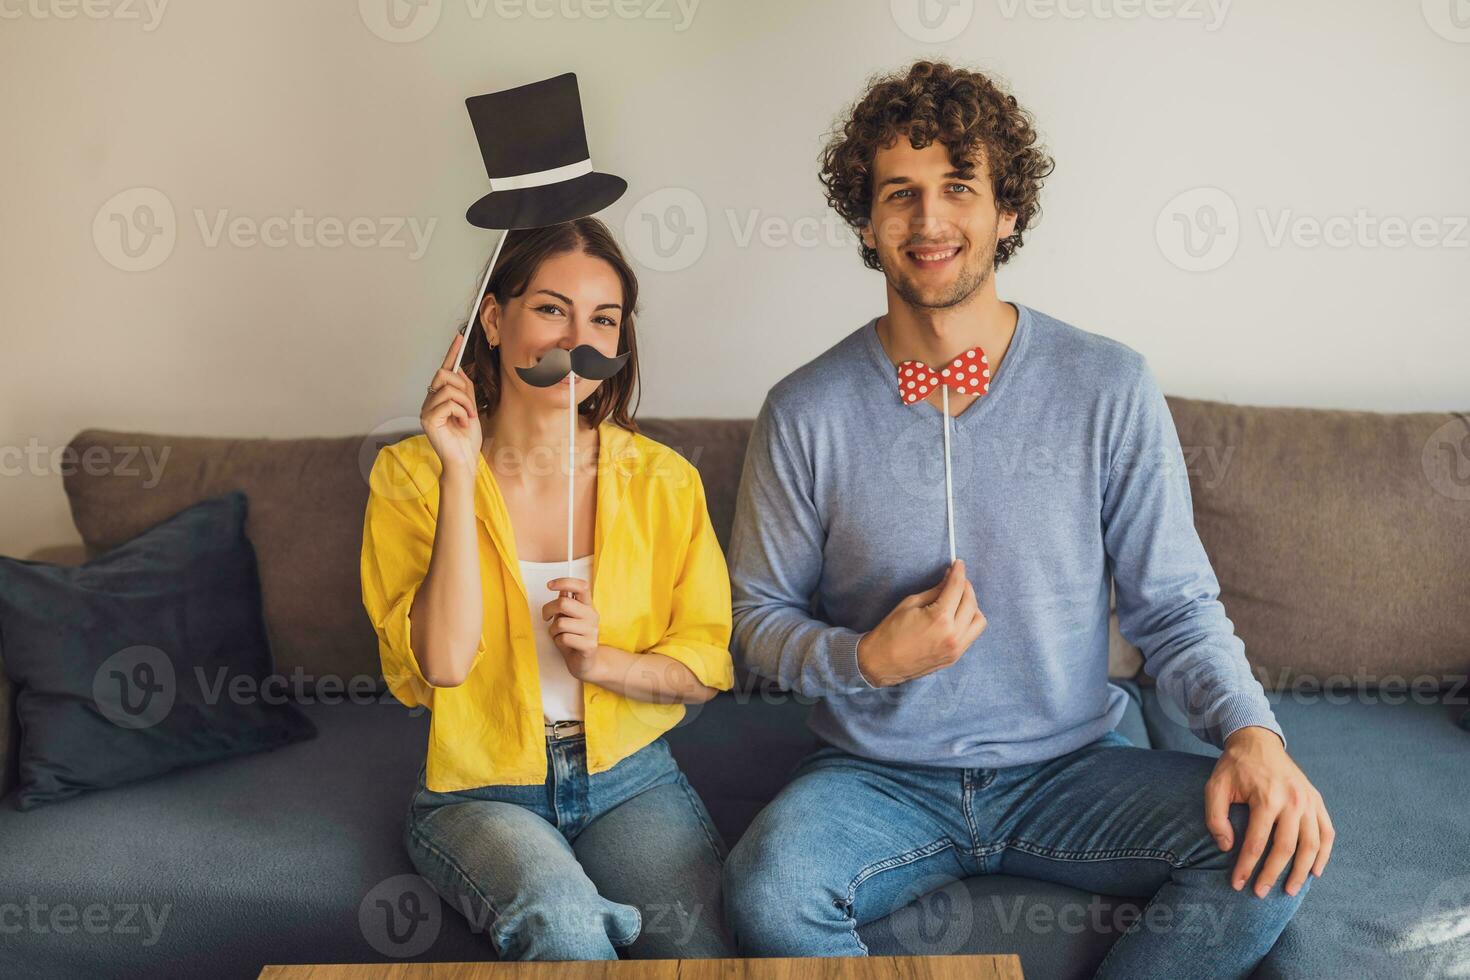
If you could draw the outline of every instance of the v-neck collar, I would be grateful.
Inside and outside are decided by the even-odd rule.
[[[630,459],[638,453],[632,433],[609,420],[599,424],[598,479],[594,537],[593,590],[594,598],[607,543],[626,496],[628,484],[634,469]],[[486,527],[504,565],[515,572],[512,576],[526,599],[526,589],[519,573],[520,566],[513,529],[504,499],[489,463],[480,452],[479,457],[475,513]]]
[[[990,403],[1004,395],[1007,379],[1013,374],[1028,343],[1032,313],[1029,307],[1009,300],[1016,307],[1018,315],[1017,323],[1003,361],[1004,371],[998,368],[992,377],[989,390],[982,396],[976,399],[960,414],[950,417],[951,427],[967,425],[972,418],[979,417],[990,410]],[[906,412],[923,406],[933,413],[933,419],[943,422],[943,411],[925,400],[906,405],[897,393],[896,365],[888,356],[876,331],[878,317],[874,317],[862,328],[863,338],[871,360],[881,376],[883,384],[889,388],[895,405]]]

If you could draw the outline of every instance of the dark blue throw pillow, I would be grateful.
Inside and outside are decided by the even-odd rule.
[[[18,804],[22,810],[209,761],[273,748],[316,736],[316,726],[266,680],[274,669],[264,622],[255,553],[245,533],[247,499],[236,491],[194,505],[76,569],[0,556],[0,659],[16,690],[16,713],[21,727]]]

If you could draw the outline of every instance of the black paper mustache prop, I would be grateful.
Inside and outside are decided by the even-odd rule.
[[[605,380],[613,376],[625,366],[630,356],[628,352],[609,358],[590,345],[582,344],[569,351],[559,347],[552,348],[532,367],[514,367],[517,374],[530,385],[538,387],[549,387],[557,385],[569,372],[584,380]]]

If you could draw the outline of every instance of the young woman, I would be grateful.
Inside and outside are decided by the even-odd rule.
[[[662,737],[695,704],[732,687],[730,585],[697,470],[677,453],[637,432],[628,404],[638,379],[634,321],[637,280],[605,225],[584,219],[508,235],[460,369],[450,370],[464,337],[456,335],[421,407],[422,434],[383,448],[372,469],[361,559],[363,600],[378,634],[384,678],[401,703],[431,708],[430,746],[406,817],[405,844],[421,875],[508,959],[592,960],[631,956],[666,958],[734,955],[723,920],[719,878],[726,847]],[[545,388],[528,385],[513,368],[534,366],[551,349],[587,344],[608,357],[630,354],[623,371],[600,383],[575,377]],[[567,576],[568,383],[579,402],[575,430],[574,566]]]

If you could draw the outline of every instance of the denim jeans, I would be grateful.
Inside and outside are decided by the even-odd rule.
[[[1222,853],[1204,823],[1204,787],[1217,760],[1189,753],[1137,748],[1115,731],[1053,760],[999,769],[937,767],[876,762],[824,745],[801,761],[792,780],[762,812],[729,855],[724,874],[727,918],[741,954],[762,956],[863,956],[868,951],[856,930],[959,878],[998,873],[1056,882],[1102,895],[1150,899],[1140,915],[1114,944],[1096,973],[1101,977],[1245,977],[1268,952],[1308,890],[1289,896],[1279,883],[1261,899],[1253,894],[1254,875],[1238,893],[1229,880],[1249,816],[1246,805],[1231,805],[1232,851]]]
[[[662,737],[598,774],[587,773],[585,735],[547,740],[548,777],[544,785],[493,785],[450,793],[425,789],[423,766],[409,809],[404,842],[419,873],[477,931],[485,932],[502,960],[590,960],[628,957],[667,958],[730,956],[734,951],[723,921],[720,886],[725,847],[704,806],[683,775]]]

